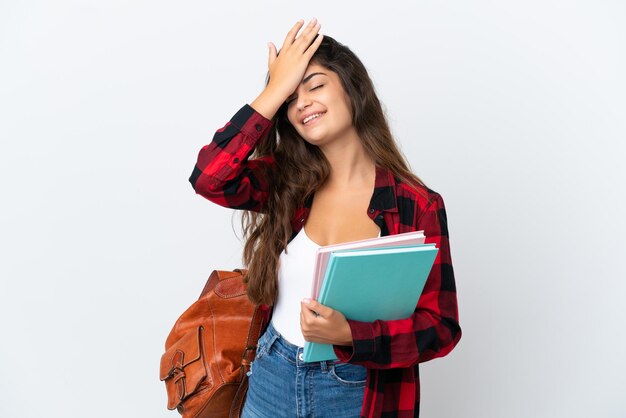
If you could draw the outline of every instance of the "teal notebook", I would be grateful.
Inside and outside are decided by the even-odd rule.
[[[346,318],[366,322],[407,318],[413,313],[438,251],[434,244],[419,244],[413,245],[337,251],[331,254],[317,301],[343,313]],[[303,361],[308,362],[337,359],[331,344],[304,342]]]

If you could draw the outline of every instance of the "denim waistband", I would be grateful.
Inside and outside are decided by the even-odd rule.
[[[266,332],[268,335],[267,348],[268,350],[272,349],[280,354],[284,358],[291,363],[300,367],[315,367],[320,368],[324,371],[328,370],[333,364],[342,363],[338,360],[330,360],[311,362],[304,362],[302,359],[304,349],[287,341],[273,326],[271,322],[268,325]]]

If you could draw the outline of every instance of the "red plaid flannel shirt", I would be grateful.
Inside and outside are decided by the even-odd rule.
[[[412,317],[399,320],[367,322],[348,320],[353,338],[353,346],[333,346],[339,360],[364,366],[368,369],[366,386],[361,417],[418,417],[420,392],[418,363],[444,356],[452,350],[462,336],[459,324],[454,274],[451,262],[445,207],[441,196],[428,188],[419,191],[395,178],[389,170],[377,166],[374,190],[367,214],[381,229],[381,236],[420,230],[424,230],[427,243],[435,243],[439,252]],[[227,124],[216,132],[211,143],[200,150],[196,165],[189,180],[197,193],[215,203],[229,208],[262,211],[268,195],[268,186],[258,170],[261,166],[275,163],[270,157],[248,159],[256,144],[263,139],[272,127],[272,123],[248,105],[244,105]],[[313,198],[312,194],[292,218],[293,238],[306,222]],[[267,322],[271,317],[271,309],[267,309]]]

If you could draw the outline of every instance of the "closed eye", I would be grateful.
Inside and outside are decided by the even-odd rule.
[[[294,97],[290,99],[285,101],[287,102],[284,102],[288,105],[296,99],[297,99],[297,96]],[[311,91],[315,90],[324,86],[324,84],[323,84],[316,86],[310,89],[310,91]]]

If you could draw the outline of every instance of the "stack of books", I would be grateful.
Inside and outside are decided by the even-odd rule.
[[[422,231],[412,232],[320,247],[316,256],[315,272],[311,294],[313,299],[340,312],[348,319],[367,322],[408,318],[414,311],[438,251],[434,244],[424,244],[425,237]],[[307,341],[304,347],[303,360],[309,362],[337,359],[331,344],[312,343]]]

